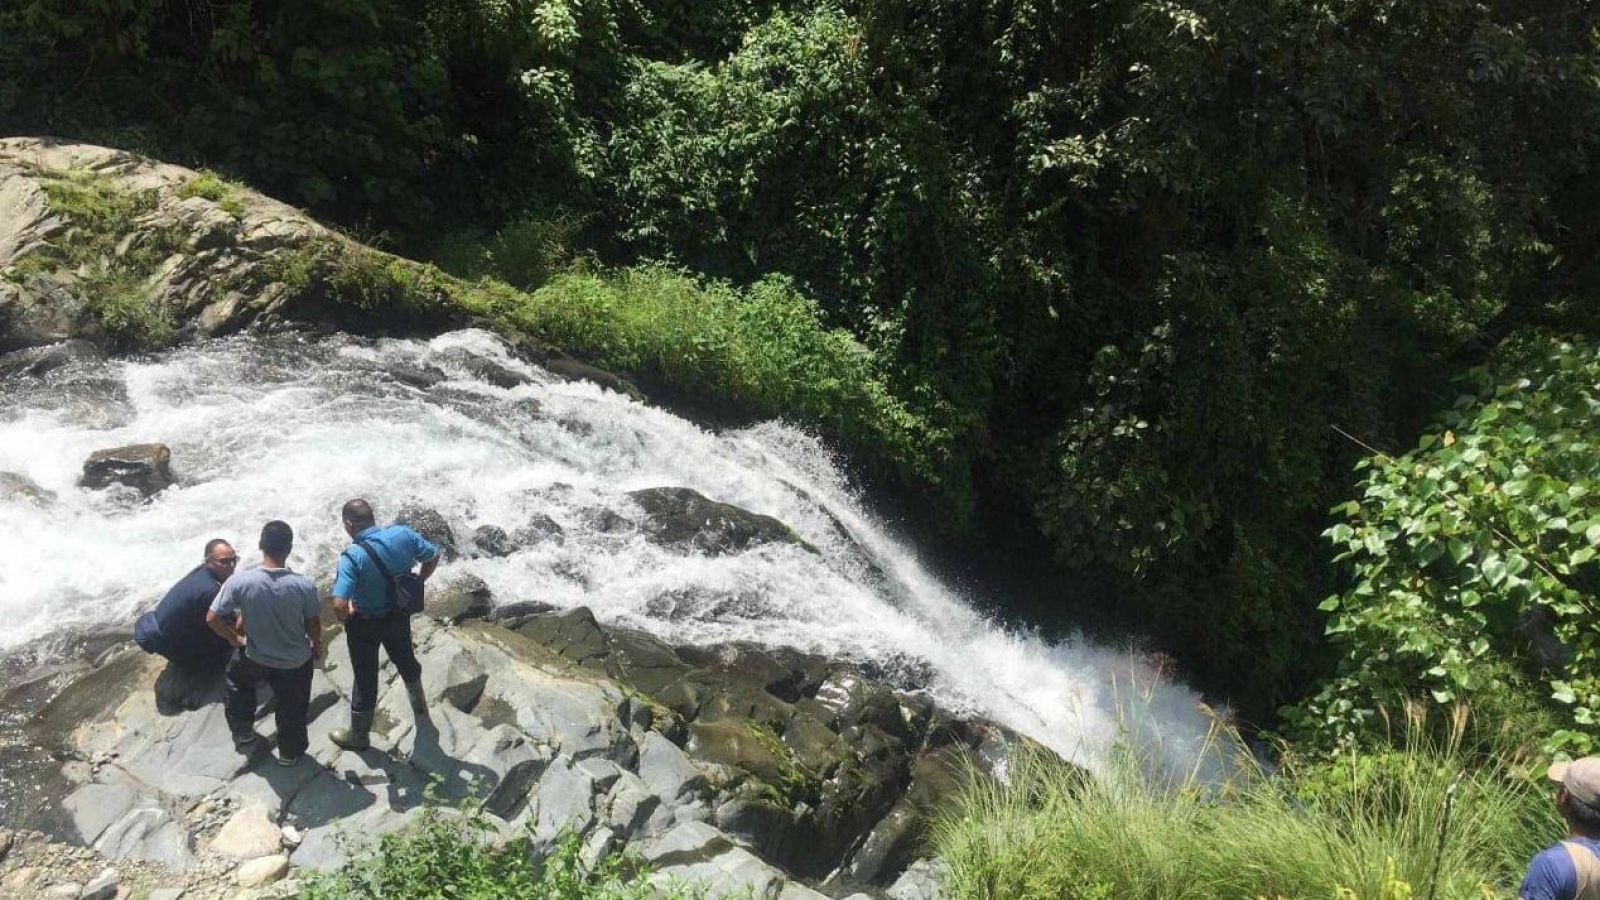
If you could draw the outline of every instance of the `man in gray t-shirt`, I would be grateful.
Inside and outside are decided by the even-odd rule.
[[[306,577],[288,569],[285,563],[293,545],[293,531],[285,522],[267,522],[261,533],[262,566],[237,574],[223,585],[207,614],[206,624],[236,648],[226,667],[226,716],[236,747],[245,748],[257,740],[253,728],[257,704],[256,689],[259,682],[268,681],[277,699],[276,719],[280,764],[293,765],[307,749],[306,721],[314,658],[321,654],[320,602],[314,584]]]

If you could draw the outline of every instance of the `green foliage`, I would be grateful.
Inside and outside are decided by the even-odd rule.
[[[1221,783],[1152,779],[1135,753],[1120,753],[1097,778],[1043,755],[1021,759],[1002,784],[973,775],[964,791],[964,806],[937,822],[932,836],[939,855],[949,865],[942,896],[988,900],[1123,898],[1130,900],[1209,900],[1216,897],[1393,900],[1427,896],[1458,900],[1510,897],[1530,855],[1563,833],[1547,792],[1501,765],[1473,766],[1449,745],[1413,749],[1267,772],[1232,744],[1212,749],[1234,755],[1235,773]]]
[[[844,331],[822,328],[818,308],[786,279],[772,277],[740,290],[722,282],[703,282],[664,266],[627,269],[612,275],[568,273],[528,295],[505,291],[494,308],[514,327],[611,368],[635,374],[670,398],[738,417],[787,417],[825,430],[870,460],[886,461],[905,478],[934,483],[962,474],[953,465],[952,434],[908,408],[887,386],[872,352]]]
[[[243,186],[227,180],[213,171],[203,169],[179,190],[179,196],[183,198],[198,197],[213,201],[222,209],[237,218],[242,217],[246,211],[242,197]]]
[[[163,346],[170,341],[174,325],[172,313],[152,298],[148,283],[160,265],[181,247],[188,235],[177,225],[152,226],[138,221],[157,206],[155,192],[127,190],[111,177],[85,172],[47,173],[43,186],[51,209],[72,223],[53,249],[64,257],[58,261],[48,256],[52,250],[35,251],[33,255],[44,261],[40,268],[74,270],[77,291],[115,344],[123,348],[140,349]]]
[[[1334,507],[1341,520],[1325,533],[1352,574],[1351,587],[1321,604],[1332,615],[1327,632],[1340,648],[1340,674],[1298,712],[1300,726],[1325,739],[1351,740],[1371,728],[1379,705],[1395,706],[1410,694],[1440,704],[1506,692],[1508,685],[1533,684],[1548,696],[1564,728],[1548,737],[1553,747],[1580,753],[1595,750],[1600,701],[1600,631],[1596,630],[1594,599],[1600,583],[1600,471],[1600,345],[1530,335],[1507,346],[1494,364],[1473,374],[1467,391],[1416,448],[1398,456],[1374,452],[1358,464],[1364,475],[1359,498]]]
[[[476,231],[457,232],[447,235],[434,245],[429,254],[442,269],[458,277],[471,280],[493,278],[522,290],[534,290],[572,263],[574,241],[584,222],[572,213],[558,212],[547,215],[524,215],[489,235]]]
[[[530,311],[538,327],[675,387],[721,386],[744,414],[785,414],[812,423],[905,486],[946,530],[970,536],[1024,515],[1068,576],[1085,569],[1120,588],[1117,609],[1183,658],[1199,681],[1261,718],[1327,672],[1313,603],[1338,585],[1316,538],[1326,508],[1346,493],[1353,451],[1327,427],[1333,423],[1380,444],[1404,444],[1448,397],[1449,380],[1520,325],[1593,329],[1600,290],[1600,90],[1599,13],[1583,4],[1464,0],[1403,4],[1309,0],[912,3],[902,0],[801,5],[752,0],[666,5],[597,0],[491,0],[411,5],[394,0],[232,0],[203,9],[173,0],[20,0],[0,6],[0,129],[98,139],[212,166],[411,250],[428,247],[447,272],[537,288],[576,258],[607,268],[660,260],[703,275],[706,293],[749,296],[690,316],[695,287],[668,304],[572,276],[573,311],[475,288],[474,303]],[[795,326],[824,330],[774,351],[813,366],[801,388],[785,387],[725,310],[794,308],[759,298],[788,291],[815,302]],[[606,337],[596,328],[640,326],[665,307],[669,327],[708,326],[708,333]],[[373,299],[370,266],[331,280],[347,296]]]
[[[541,859],[531,854],[526,840],[498,841],[494,824],[484,814],[480,804],[468,803],[458,811],[429,805],[408,829],[382,836],[375,849],[340,870],[310,875],[298,896],[306,900],[376,900],[399,897],[435,900],[648,900],[659,897],[676,900],[702,896],[704,892],[675,886],[663,891],[647,882],[648,871],[635,860],[618,854],[608,854],[591,864],[585,862],[581,836],[564,832],[551,853]]]

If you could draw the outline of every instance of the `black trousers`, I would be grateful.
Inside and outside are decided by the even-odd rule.
[[[374,708],[377,700],[378,652],[380,645],[404,682],[410,683],[420,679],[421,668],[413,649],[410,616],[404,613],[381,617],[353,616],[344,623],[354,680],[351,702],[352,712],[367,712]]]
[[[257,687],[263,680],[269,684],[276,700],[275,724],[277,728],[280,754],[288,757],[299,756],[308,748],[307,715],[311,690],[313,661],[309,660],[301,666],[293,669],[282,669],[262,665],[246,657],[242,651],[236,651],[229,660],[226,669],[225,715],[231,731],[236,737],[252,732],[257,706]]]

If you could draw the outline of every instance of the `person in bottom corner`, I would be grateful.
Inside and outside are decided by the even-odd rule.
[[[321,654],[320,598],[312,581],[286,567],[293,544],[293,531],[287,523],[272,520],[263,527],[259,546],[263,556],[262,565],[237,574],[222,587],[205,618],[209,627],[236,648],[226,667],[225,715],[236,747],[246,748],[258,739],[253,727],[257,706],[257,684],[267,681],[276,699],[276,721],[280,765],[293,765],[308,750],[307,721],[314,659]],[[247,624],[248,635],[240,625]]]
[[[230,543],[222,539],[212,539],[205,544],[203,561],[169,589],[154,609],[146,612],[135,622],[134,639],[139,647],[148,653],[161,655],[174,664],[185,668],[222,668],[231,652],[231,645],[207,626],[207,613],[218,592],[234,573],[239,558]]]
[[[1556,809],[1568,825],[1569,837],[1534,855],[1518,893],[1519,900],[1600,900],[1600,757],[1590,756],[1573,761],[1553,763],[1547,771],[1548,778],[1559,785],[1555,799]]]
[[[378,650],[382,647],[404,683],[413,712],[419,718],[427,718],[426,698],[421,683],[421,668],[413,649],[410,616],[396,610],[383,569],[396,574],[410,571],[420,562],[419,575],[425,582],[439,562],[439,548],[411,528],[400,523],[379,527],[370,504],[362,498],[347,501],[341,512],[342,523],[353,542],[339,557],[332,601],[334,612],[343,621],[353,674],[349,729],[335,729],[329,736],[337,746],[350,750],[362,750],[370,746],[370,734],[377,700]],[[372,557],[372,552],[381,555],[382,567]]]

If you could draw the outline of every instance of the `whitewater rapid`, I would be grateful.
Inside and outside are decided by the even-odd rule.
[[[251,564],[261,523],[283,518],[298,534],[291,565],[325,584],[345,538],[337,511],[349,497],[367,497],[384,520],[408,502],[430,507],[449,519],[465,557],[440,570],[445,581],[463,570],[484,579],[500,604],[533,599],[560,607],[589,606],[600,620],[645,629],[675,643],[747,641],[858,660],[953,709],[988,716],[1093,769],[1120,738],[1176,770],[1188,770],[1205,757],[1211,720],[1190,689],[1163,678],[1142,655],[1001,627],[936,577],[865,508],[823,445],[800,430],[775,422],[718,434],[590,383],[568,383],[519,360],[489,333],[461,330],[428,341],[244,336],[202,343],[149,358],[77,363],[44,377],[0,383],[0,472],[20,473],[58,496],[51,505],[0,496],[5,562],[0,565],[0,651],[108,623],[126,625],[199,559],[206,539],[226,537]],[[711,558],[665,550],[603,514],[639,519],[628,490],[677,485],[784,521],[819,553],[785,543]],[[95,450],[143,441],[169,444],[178,483],[147,503],[119,490],[92,492],[75,486],[84,459]],[[472,557],[470,533],[485,523],[513,532],[540,514],[559,522],[565,535],[500,558]],[[485,359],[530,379],[517,387],[500,388],[473,376]],[[444,372],[445,380],[423,389],[394,374],[428,367]]]

